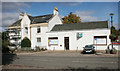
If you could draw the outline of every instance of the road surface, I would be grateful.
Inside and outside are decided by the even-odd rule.
[[[50,52],[52,53],[46,52],[41,52],[43,53],[27,54],[18,54],[16,59],[14,59],[14,60],[10,65],[22,66],[26,66],[26,68],[28,67],[32,68],[45,69],[67,69],[72,68],[77,69],[81,68],[86,69],[102,69],[100,68],[107,69],[117,69],[118,67],[118,57],[115,55],[116,56],[112,55],[101,55],[87,54],[83,54],[85,55],[78,53],[80,52]]]

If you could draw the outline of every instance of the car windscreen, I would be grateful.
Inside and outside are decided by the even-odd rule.
[[[85,48],[92,48],[94,46],[92,45],[86,45]]]

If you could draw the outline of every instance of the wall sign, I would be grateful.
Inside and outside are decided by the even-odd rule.
[[[83,33],[77,33],[77,40],[83,36]]]
[[[94,44],[101,44],[104,45],[102,44],[106,45],[107,43],[107,36],[94,36]]]
[[[52,40],[54,39],[50,40],[49,39],[49,44],[51,45],[54,44],[52,45],[58,44],[58,40]]]
[[[106,38],[97,38],[97,40],[95,40],[95,43],[100,44],[106,44],[107,42],[106,43]]]
[[[58,45],[58,37],[51,37],[49,38],[48,39],[48,45]]]

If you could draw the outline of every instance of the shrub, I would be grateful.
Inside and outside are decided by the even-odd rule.
[[[35,49],[35,51],[40,51],[40,47],[38,46],[36,46]]]
[[[42,51],[48,50],[45,48],[41,48],[41,52]]]
[[[31,47],[31,42],[26,36],[21,42],[21,47]]]

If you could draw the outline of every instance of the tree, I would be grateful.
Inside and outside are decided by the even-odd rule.
[[[114,26],[111,27],[112,33],[111,35],[110,33],[110,38],[112,41],[116,41],[118,36],[120,36],[120,34],[119,30],[116,30]]]
[[[63,20],[62,23],[65,24],[78,23],[82,22],[81,21],[80,17],[75,15],[74,13],[73,15],[71,11],[70,13],[67,17],[66,15],[64,18],[61,19]]]
[[[8,47],[9,43],[10,45],[9,39],[9,35],[7,31],[3,31],[5,32],[2,32],[2,35],[0,32],[0,36],[2,36],[0,39],[0,41],[2,41],[1,45],[2,43],[2,53],[9,53],[10,49]]]
[[[26,36],[21,42],[21,47],[31,47],[31,42]]]

